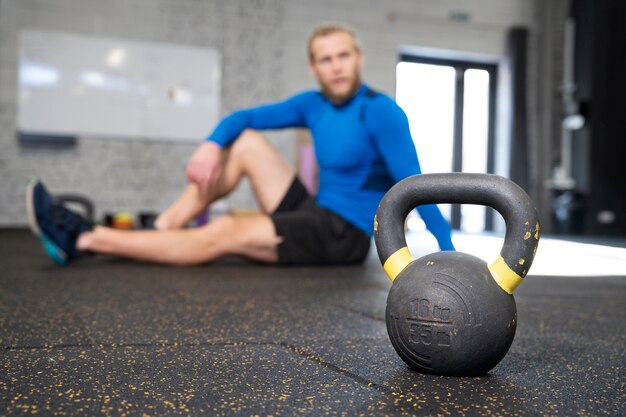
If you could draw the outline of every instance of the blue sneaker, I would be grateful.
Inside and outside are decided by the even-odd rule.
[[[79,234],[93,229],[93,225],[81,216],[63,205],[50,195],[42,183],[35,179],[27,186],[26,202],[29,224],[33,233],[40,238],[45,251],[54,262],[60,265],[65,265],[72,259],[82,255],[76,248],[76,241]]]

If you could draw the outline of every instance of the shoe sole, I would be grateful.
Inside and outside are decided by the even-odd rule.
[[[34,203],[34,199],[33,195],[34,193],[34,189],[39,181],[33,180],[27,185],[26,197],[26,201],[27,215],[30,229],[35,236],[40,237],[42,233],[37,221],[35,213]]]
[[[34,202],[34,190],[38,182],[37,180],[33,180],[27,185],[26,200],[27,215],[30,229],[35,236],[39,237],[45,252],[57,265],[66,265],[68,262],[68,255],[45,234],[39,227],[35,213]]]
[[[58,265],[65,266],[69,261],[67,254],[57,245],[43,232],[40,237],[42,245],[44,249],[48,256]]]

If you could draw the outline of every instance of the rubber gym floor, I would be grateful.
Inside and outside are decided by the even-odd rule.
[[[182,268],[146,264],[100,256],[58,268],[44,255],[37,240],[24,229],[0,229],[0,338],[2,346],[0,376],[0,415],[121,416],[402,416],[406,415],[463,416],[626,416],[625,374],[626,268],[620,273],[601,276],[545,276],[531,272],[515,293],[518,313],[517,335],[506,357],[484,378],[460,378],[425,375],[411,371],[395,353],[387,334],[384,318],[386,298],[390,285],[373,251],[364,265],[344,267],[269,267],[234,259],[203,266]],[[578,255],[565,253],[562,259],[547,260],[548,264],[569,263],[585,267]],[[599,256],[595,267],[615,261],[610,254]]]

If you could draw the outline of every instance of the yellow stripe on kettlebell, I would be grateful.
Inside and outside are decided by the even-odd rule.
[[[413,261],[412,255],[410,253],[409,249],[405,246],[392,254],[385,262],[383,266],[385,271],[393,283],[395,279],[405,267]]]
[[[488,269],[498,285],[505,291],[511,295],[515,289],[524,279],[516,273],[509,267],[501,256],[497,256],[499,257],[492,263],[488,265]]]

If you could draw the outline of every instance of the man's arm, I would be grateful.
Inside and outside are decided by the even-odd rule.
[[[280,102],[237,111],[224,118],[217,126],[207,140],[217,143],[222,147],[226,147],[233,141],[247,128],[259,130],[276,129],[291,127],[304,127],[306,123],[305,117],[303,109],[306,105],[306,102],[312,98],[312,92],[307,92],[292,97],[284,101]]]
[[[394,181],[397,182],[409,176],[422,173],[411,135],[407,117],[400,107],[392,100],[385,96],[379,96],[374,99],[368,109],[368,115],[365,119],[369,129],[374,133],[374,138],[379,150]],[[450,226],[436,205],[421,205],[417,209],[428,229],[435,237],[441,250],[455,250],[451,237],[451,230]]]
[[[311,98],[311,93],[302,93],[280,102],[237,111],[222,119],[207,140],[199,146],[192,156],[186,168],[186,175],[189,181],[197,184],[203,193],[215,184],[221,174],[221,149],[229,145],[247,128],[260,130],[290,127],[304,127],[306,122],[302,109],[305,102]]]

